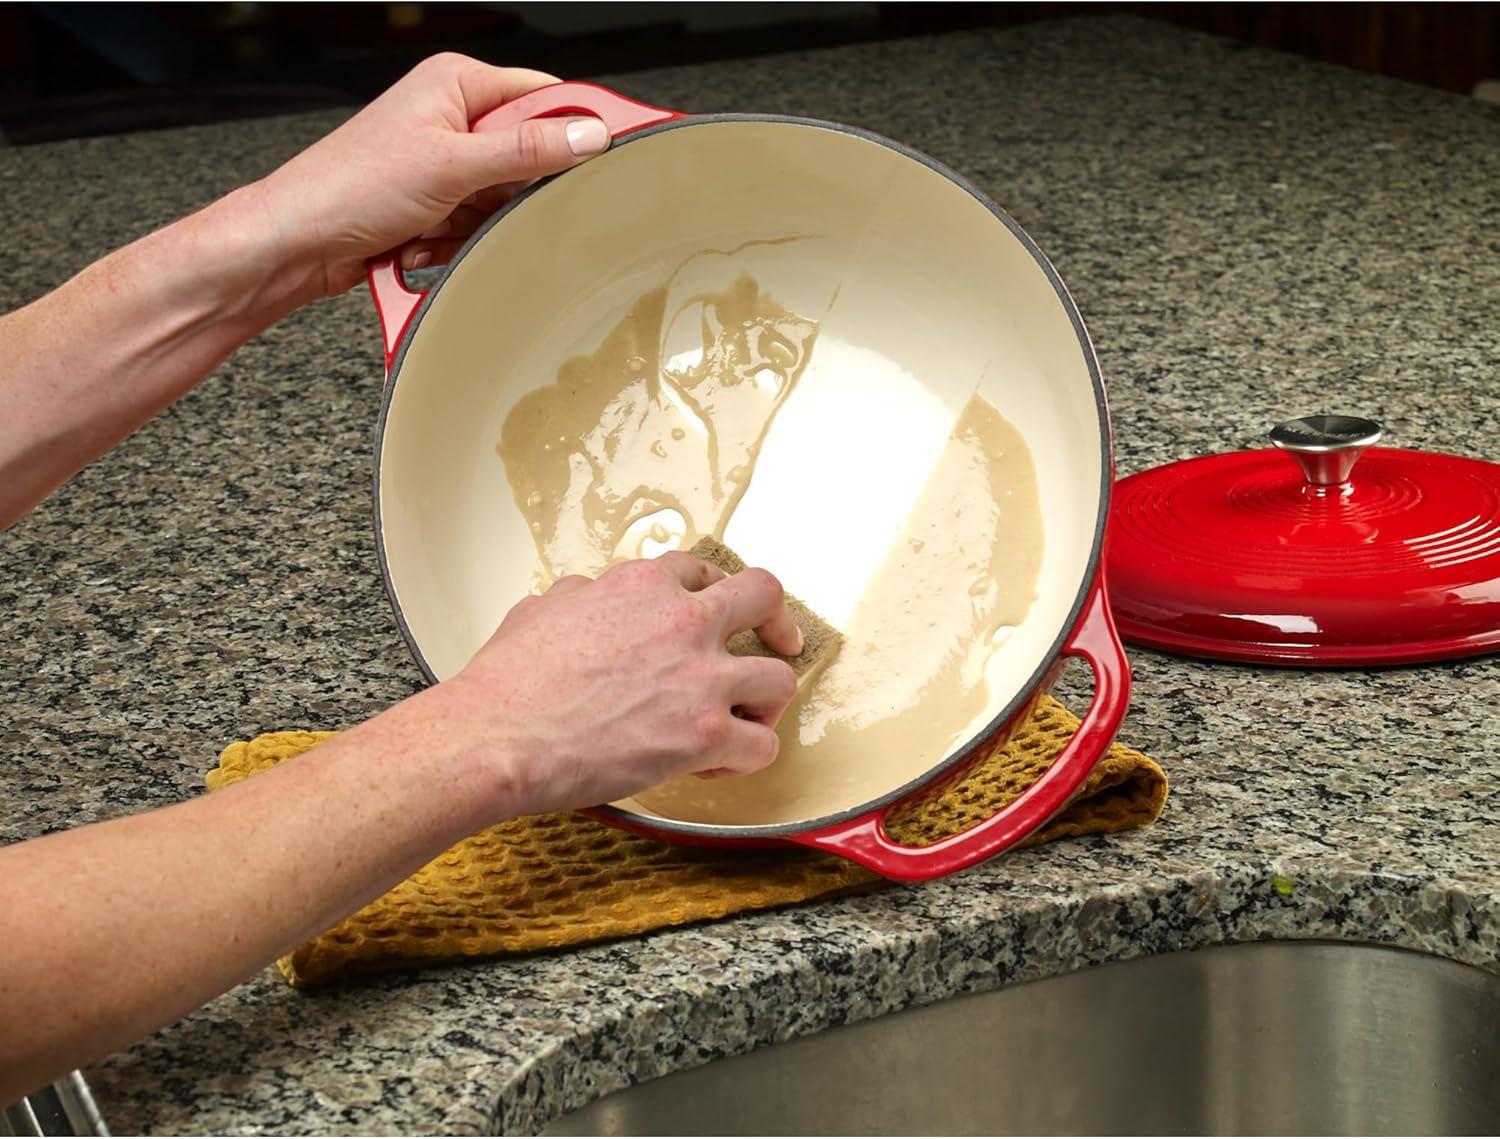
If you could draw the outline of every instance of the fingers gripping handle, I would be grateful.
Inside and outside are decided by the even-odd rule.
[[[1066,806],[1113,741],[1129,702],[1130,670],[1112,620],[1101,582],[1097,584],[1062,655],[1085,659],[1096,677],[1093,701],[1072,738],[1038,781],[1000,812],[965,831],[924,847],[912,847],[894,841],[884,828],[890,807],[821,829],[792,836],[798,843],[844,856],[890,878],[909,881],[927,880],[968,868],[1020,842]]]
[[[585,83],[560,83],[543,87],[510,101],[479,117],[470,126],[471,132],[501,129],[529,119],[564,115],[591,115],[604,121],[614,139],[649,125],[685,117],[677,112],[640,103],[597,85]],[[383,332],[386,371],[388,376],[397,348],[425,294],[408,288],[401,272],[398,248],[367,261],[367,279]]]

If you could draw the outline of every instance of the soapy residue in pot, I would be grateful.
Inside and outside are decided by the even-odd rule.
[[[615,562],[687,547],[703,536],[719,536],[749,484],[764,435],[809,359],[818,324],[783,307],[742,271],[724,289],[692,295],[667,313],[671,281],[639,297],[594,353],[565,361],[552,384],[523,396],[505,419],[499,448],[516,501],[529,525],[548,580],[569,573],[596,575]]]
[[[845,644],[831,664],[799,693],[780,723],[781,753],[774,765],[752,776],[717,780],[681,779],[647,791],[624,806],[673,818],[723,825],[775,824],[820,817],[882,796],[931,770],[989,709],[986,665],[1033,603],[1044,543],[1034,466],[1024,438],[977,393],[964,406],[905,520],[844,624]],[[821,321],[797,314],[766,292],[749,273],[739,272],[727,287],[695,291],[668,312],[674,279],[640,296],[592,354],[565,361],[552,384],[523,396],[504,421],[499,447],[516,502],[532,531],[541,564],[539,586],[567,573],[596,574],[614,562],[690,546],[702,535],[720,537],[752,479],[762,443],[809,361]]]

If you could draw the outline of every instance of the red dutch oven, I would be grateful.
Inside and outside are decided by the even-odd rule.
[[[632,801],[591,808],[605,822],[677,843],[750,848],[790,844],[836,853],[894,879],[925,880],[967,868],[1023,840],[1071,801],[1112,740],[1128,706],[1129,672],[1104,593],[1101,560],[1112,468],[1106,396],[1085,326],[1056,271],[1012,217],[956,173],[907,147],[860,129],[809,119],[748,115],[680,115],[584,83],[546,87],[493,111],[475,130],[542,115],[593,114],[611,129],[611,150],[522,194],[487,222],[424,293],[408,289],[392,256],[371,263],[369,281],[385,335],[387,377],[377,434],[375,510],[379,562],[399,626],[422,671],[433,683],[459,672],[512,605],[537,586],[537,551],[498,450],[503,423],[520,398],[550,383],[564,361],[592,353],[635,301],[692,258],[750,258],[761,289],[803,310],[816,306],[822,318],[797,419],[789,408],[774,422],[727,540],[838,623],[840,580],[853,595],[929,476],[934,454],[966,400],[977,393],[1007,419],[1030,450],[1043,537],[1035,599],[983,672],[983,710],[958,738],[934,753],[881,757],[885,781],[803,818],[743,819],[731,826],[659,815]],[[1083,660],[1094,674],[1094,697],[1075,735],[1041,779],[1005,809],[962,833],[916,848],[892,839],[884,821],[896,806],[958,775],[999,747],[1070,657]],[[741,514],[765,519],[758,541],[736,537]],[[957,503],[953,527],[978,524]]]

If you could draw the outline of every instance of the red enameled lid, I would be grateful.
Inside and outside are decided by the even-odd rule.
[[[1500,648],[1500,464],[1443,454],[1373,447],[1382,429],[1371,420],[1342,416],[1313,416],[1280,425],[1270,435],[1277,449],[1235,452],[1172,463],[1125,478],[1114,489],[1106,552],[1106,587],[1121,635],[1135,644],[1193,655],[1251,662],[1330,666],[1366,666],[1470,656]]]

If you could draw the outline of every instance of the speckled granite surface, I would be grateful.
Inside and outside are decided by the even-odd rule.
[[[530,1131],[557,1112],[637,1079],[914,1003],[1131,956],[1234,939],[1330,937],[1405,946],[1500,970],[1500,672],[1494,659],[1390,671],[1289,672],[1196,663],[1136,652],[1137,689],[1124,737],[1163,760],[1176,784],[1166,817],[1151,831],[1027,850],[953,879],[540,959],[420,973],[304,996],[267,972],[89,1074],[105,1114],[119,1132]],[[855,122],[922,147],[974,178],[1028,225],[1075,293],[1098,348],[1114,402],[1120,471],[1252,442],[1278,418],[1323,409],[1381,418],[1395,443],[1500,458],[1500,113],[1455,97],[1128,21],[1095,20],[627,76],[617,86],[638,97],[688,109],[792,112]],[[239,352],[214,378],[0,539],[0,600],[8,629],[0,659],[0,840],[13,840],[194,795],[221,742],[287,726],[343,726],[412,691],[420,680],[386,614],[368,528],[369,447],[380,376],[378,331],[359,293],[308,309]],[[336,116],[307,117],[0,152],[1,305],[19,304],[108,249],[265,170],[331,126]]]

